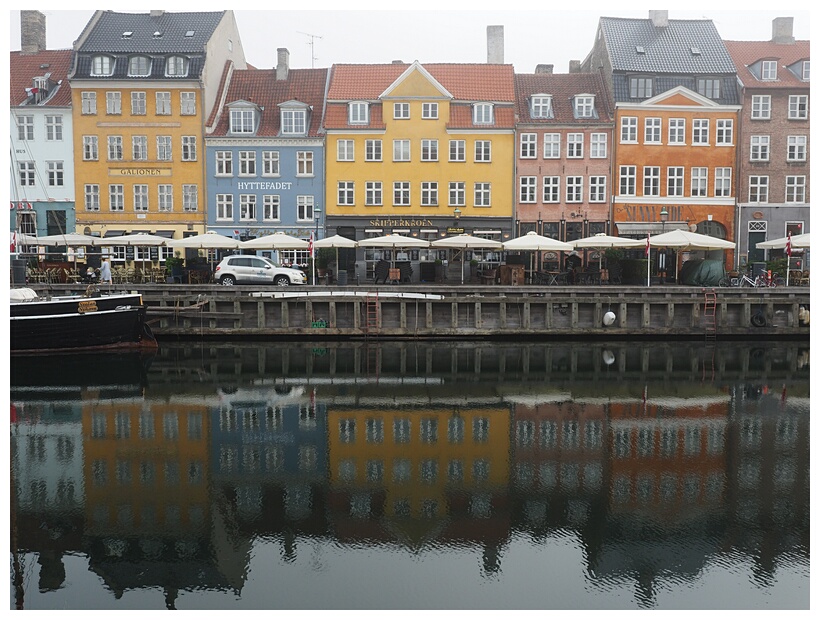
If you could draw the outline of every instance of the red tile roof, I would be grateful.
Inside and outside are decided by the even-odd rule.
[[[552,125],[563,124],[586,124],[612,121],[614,107],[601,75],[594,73],[548,74],[515,74],[516,104],[519,123],[532,123]],[[530,118],[529,98],[535,94],[552,95],[554,119]],[[573,109],[573,97],[580,94],[591,94],[595,96],[595,107],[599,118],[585,119],[575,119]]]
[[[225,104],[241,100],[252,102],[263,108],[261,121],[256,137],[271,137],[279,135],[280,119],[280,109],[278,104],[293,100],[304,103],[312,107],[308,136],[317,136],[321,125],[323,108],[324,94],[328,69],[319,69],[290,69],[286,80],[276,80],[276,69],[256,70],[240,70],[234,71],[229,84]],[[223,136],[228,134],[230,118],[227,108],[223,108],[212,136]]]
[[[810,46],[808,40],[799,40],[792,44],[780,44],[769,41],[723,41],[735,65],[739,78],[746,88],[799,88],[810,89],[810,83],[799,79],[785,67],[801,60],[808,60],[810,56]],[[760,81],[746,68],[762,59],[772,60],[778,59],[778,79],[774,81]]]
[[[10,52],[10,105],[14,107],[22,105],[27,97],[25,89],[33,86],[33,78],[43,76],[47,73],[51,74],[50,79],[55,82],[63,81],[54,95],[43,104],[47,106],[64,107],[71,105],[71,89],[68,82],[67,77],[71,62],[72,50],[49,50],[31,54],[24,54],[19,51]]]
[[[487,64],[421,64],[456,100],[496,102],[514,102],[513,69],[512,65]],[[374,101],[411,65],[407,63],[393,63],[389,64],[365,64],[361,65],[337,64],[332,67],[332,75],[327,98],[332,101],[366,100]]]

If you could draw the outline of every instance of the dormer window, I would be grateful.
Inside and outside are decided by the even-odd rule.
[[[810,60],[806,60],[802,62],[802,81],[810,81]]]
[[[574,106],[575,118],[590,118],[594,117],[594,96],[590,95],[579,95],[574,98]]]
[[[135,56],[130,58],[129,63],[128,75],[133,76],[142,77],[150,75],[151,65],[151,59],[145,56]]]
[[[281,110],[281,135],[305,135],[307,131],[307,110],[302,103],[299,107],[283,107]]]
[[[369,121],[369,104],[366,102],[352,102],[348,104],[349,116],[349,124],[367,124]]]
[[[102,56],[96,56],[92,58],[91,75],[94,76],[110,76],[113,72],[113,59],[109,56],[100,55]]]
[[[630,80],[630,98],[635,99],[644,99],[652,97],[652,79],[647,77],[632,77]]]
[[[544,94],[535,94],[537,95],[532,95],[530,103],[530,112],[531,118],[553,118],[552,96]]]
[[[255,110],[248,108],[240,108],[230,110],[230,133],[235,134],[251,134],[255,132]]]
[[[761,80],[766,81],[773,81],[777,79],[777,60],[767,60],[761,62]]]
[[[493,104],[487,103],[475,103],[473,106],[473,123],[477,125],[489,125],[494,123],[493,115]]]
[[[167,59],[165,73],[169,77],[183,77],[187,75],[188,71],[188,63],[186,58],[179,56],[172,56]]]

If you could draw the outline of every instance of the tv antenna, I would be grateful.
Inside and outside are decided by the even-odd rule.
[[[310,41],[308,44],[311,48],[311,68],[314,68],[314,61],[317,59],[314,54],[314,39],[322,39],[321,36],[308,33],[304,32],[296,31],[300,34],[310,37]]]

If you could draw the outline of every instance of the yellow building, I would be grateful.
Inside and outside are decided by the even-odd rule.
[[[230,61],[240,69],[246,66],[233,12],[169,13],[162,11],[134,14],[97,11],[75,44],[75,64],[69,78],[72,88],[77,232],[106,237],[135,232],[149,232],[171,238],[205,231],[206,214],[204,125],[215,104],[223,70]],[[128,259],[149,260],[166,256],[137,248],[134,256],[122,246],[113,248],[114,263]]]
[[[510,237],[513,218],[515,144],[514,129],[514,82],[512,65],[497,64],[414,64],[336,65],[332,67],[325,114],[326,142],[326,222],[328,235],[338,234],[358,240],[394,233],[431,240],[461,231],[503,242]],[[364,260],[368,277],[373,273],[373,263],[383,256],[371,250],[357,258]],[[409,261],[432,261],[439,257],[433,250],[407,256]]]

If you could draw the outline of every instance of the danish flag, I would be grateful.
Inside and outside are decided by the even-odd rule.
[[[314,258],[314,233],[312,232],[310,233],[309,244],[309,254],[311,258]]]
[[[791,233],[789,233],[787,237],[787,243],[786,241],[785,251],[787,255],[787,256],[791,257],[792,253],[791,237]]]
[[[647,236],[645,250],[645,254],[648,258],[650,254],[650,238],[649,233]]]

